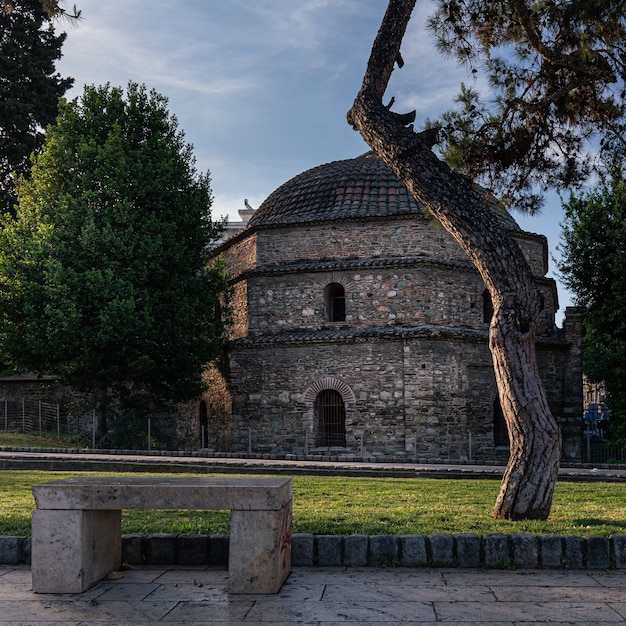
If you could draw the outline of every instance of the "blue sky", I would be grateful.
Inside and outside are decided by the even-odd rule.
[[[235,219],[246,197],[255,208],[278,186],[306,169],[332,160],[355,157],[369,149],[344,119],[358,90],[371,47],[386,6],[386,0],[189,0],[178,3],[162,0],[77,0],[84,19],[77,27],[60,24],[68,33],[58,71],[75,78],[75,86],[67,95],[71,98],[81,94],[84,84],[124,86],[131,80],[144,84],[169,98],[169,111],[176,116],[187,140],[194,145],[199,170],[211,172],[215,217],[226,215]],[[424,26],[432,2],[420,0],[403,45],[404,68],[395,72],[387,95],[396,97],[395,111],[417,110],[416,128],[427,118],[433,118],[450,106],[461,82],[474,81],[453,60],[441,58]],[[556,255],[563,210],[555,199],[535,218],[513,214],[523,229],[547,235],[552,256]],[[559,284],[561,310],[570,303],[566,290]]]

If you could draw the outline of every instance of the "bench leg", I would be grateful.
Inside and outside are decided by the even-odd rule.
[[[39,593],[80,593],[115,569],[120,567],[121,559],[121,510],[55,510],[35,509],[32,516],[32,543],[31,566],[33,591]]]
[[[291,500],[280,511],[231,510],[229,557],[229,592],[244,594],[269,594],[278,592],[291,570]]]

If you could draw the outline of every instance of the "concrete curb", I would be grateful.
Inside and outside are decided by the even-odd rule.
[[[292,566],[349,567],[446,567],[501,569],[626,569],[626,535],[577,537],[549,535],[539,536],[522,533],[507,535],[495,533],[482,536],[470,533],[459,534],[407,535],[402,536],[388,535],[369,536],[360,534],[347,536],[296,534],[292,537]],[[155,534],[146,536],[136,534],[122,536],[123,561],[129,565],[225,565],[228,561],[228,536]],[[0,564],[29,564],[31,556],[31,537],[0,536]]]
[[[64,455],[73,455],[109,457],[170,457],[173,461],[177,458],[194,459],[210,461],[228,460],[251,461],[273,461],[326,463],[353,463],[370,464],[382,466],[395,464],[406,465],[431,465],[435,467],[450,468],[457,466],[470,469],[484,467],[504,469],[500,462],[487,460],[478,462],[470,460],[452,462],[438,458],[428,459],[408,458],[404,456],[393,457],[387,456],[373,456],[364,458],[362,455],[353,453],[301,454],[282,453],[278,454],[238,452],[214,452],[202,450],[150,450],[83,448],[65,448],[0,446],[0,452],[21,454]],[[601,470],[626,471],[626,463],[561,462],[560,468],[565,471],[579,469],[597,471]]]

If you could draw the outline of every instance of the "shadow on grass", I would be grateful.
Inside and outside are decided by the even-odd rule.
[[[598,518],[589,517],[587,518],[573,519],[571,522],[583,528],[588,527],[592,531],[600,527],[608,529],[615,529],[617,532],[613,534],[624,534],[624,524],[614,521]],[[590,533],[594,535],[598,533]]]

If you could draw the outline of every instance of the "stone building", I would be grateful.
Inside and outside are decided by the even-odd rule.
[[[490,300],[481,277],[454,239],[428,216],[403,185],[379,158],[369,155],[325,164],[300,174],[274,191],[250,218],[245,228],[216,247],[215,254],[224,256],[232,278],[235,320],[225,361],[206,372],[210,390],[179,425],[179,446],[219,451],[326,456],[353,459],[385,458],[426,462],[505,461],[508,455],[508,438],[499,404],[488,344]],[[568,308],[562,330],[554,325],[558,305],[555,281],[546,277],[548,259],[546,237],[522,231],[509,213],[498,211],[498,218],[522,248],[544,297],[545,307],[538,322],[537,357],[551,408],[564,433],[564,460],[580,459],[582,400],[580,319]]]

